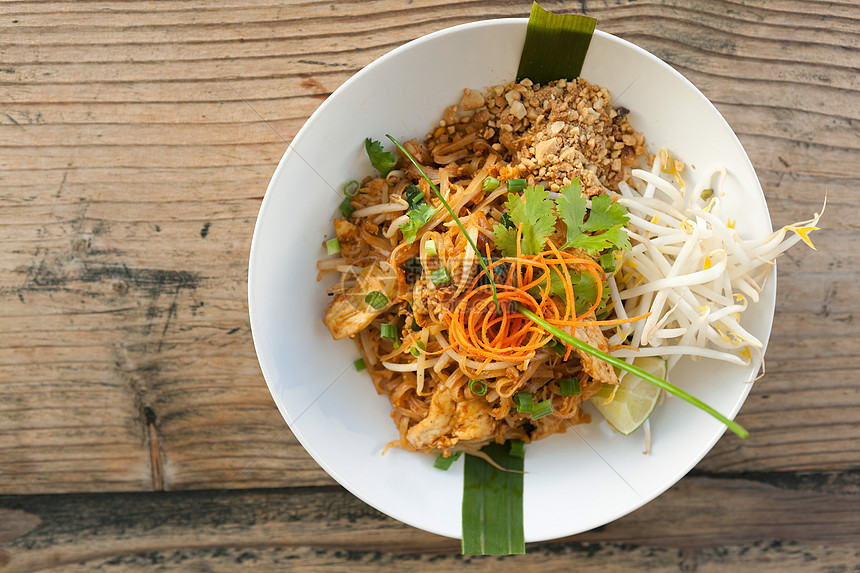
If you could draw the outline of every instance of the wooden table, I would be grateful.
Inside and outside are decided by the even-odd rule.
[[[776,227],[809,217],[829,195],[817,252],[800,245],[780,260],[777,310],[764,378],[757,383],[738,420],[753,432],[748,442],[727,435],[683,481],[649,505],[607,526],[571,538],[530,546],[526,557],[462,558],[457,542],[412,529],[376,512],[342,489],[317,466],[289,432],[269,396],[252,348],[246,301],[246,268],[253,225],[267,182],[290,140],[316,107],[348,77],[395,46],[435,30],[473,20],[528,15],[529,1],[376,0],[372,1],[122,2],[3,2],[0,6],[0,565],[0,571],[384,571],[494,570],[507,565],[523,571],[857,571],[860,566],[860,392],[857,312],[860,307],[860,3],[853,1],[545,1],[555,11],[582,11],[599,18],[599,28],[639,44],[677,68],[715,103],[742,140],[760,177]]]

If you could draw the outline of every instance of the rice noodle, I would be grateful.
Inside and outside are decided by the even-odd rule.
[[[409,207],[408,202],[401,200],[378,205],[372,205],[355,211],[353,215],[357,217],[368,217],[384,213],[392,213],[406,211]]]

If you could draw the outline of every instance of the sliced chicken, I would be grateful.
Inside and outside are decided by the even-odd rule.
[[[476,398],[467,401],[458,403],[453,423],[452,436],[461,440],[466,441],[491,437],[499,422],[491,416],[492,405],[486,400],[482,398]]]
[[[612,366],[609,364],[583,351],[576,349],[577,353],[580,357],[584,371],[597,381],[610,384],[618,384],[618,379]],[[609,345],[607,340],[598,326],[577,326],[574,331],[574,337],[604,352],[609,352]],[[593,314],[585,320],[595,320]]]
[[[407,431],[406,438],[409,443],[417,449],[432,449],[437,442],[451,430],[457,406],[450,394],[448,388],[439,384],[435,389],[432,397],[428,415],[414,426]]]
[[[327,310],[323,320],[335,340],[355,335],[368,326],[376,316],[391,306],[397,294],[397,282],[395,274],[387,263],[374,263],[363,270],[352,287],[344,293],[338,294]],[[374,290],[383,294],[387,300],[386,304],[378,309],[365,301],[365,297]]]

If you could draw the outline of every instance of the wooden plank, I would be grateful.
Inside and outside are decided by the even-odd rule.
[[[574,569],[581,572],[634,571],[673,573],[679,571],[744,571],[753,563],[757,573],[828,573],[834,571],[846,571],[856,563],[857,553],[848,548],[823,545],[787,544],[773,542],[714,549],[690,551],[673,551],[619,544],[573,544],[539,547],[526,556],[490,557],[462,557],[456,554],[432,555],[403,555],[360,550],[352,551],[312,548],[287,549],[225,548],[184,551],[161,551],[129,555],[42,570],[74,572],[99,571],[148,571],[155,567],[160,571],[183,571],[232,572],[243,566],[261,573],[277,573],[286,570],[301,572],[338,571],[362,572],[395,571],[423,571],[456,570],[491,573],[498,571],[500,566],[516,567],[516,571],[542,573],[567,572]]]
[[[268,181],[287,144],[323,99],[356,71],[396,45],[447,26],[484,18],[527,15],[531,2],[423,0],[409,3],[378,1],[328,3],[284,2],[6,2],[0,24],[4,55],[0,73],[0,295],[0,492],[19,493],[332,485],[331,479],[312,461],[283,424],[261,378],[250,339],[245,298],[248,249],[255,216]],[[845,248],[858,240],[858,134],[858,13],[851,3],[793,2],[768,3],[689,0],[620,2],[556,2],[550,8],[561,11],[584,10],[600,18],[600,28],[636,42],[683,72],[712,99],[738,133],[760,175],[776,226],[791,223],[819,209],[826,188],[830,207],[817,252],[798,250],[781,260],[777,318],[768,356],[768,374],[757,383],[740,419],[754,431],[750,442],[724,438],[699,467],[710,472],[789,471],[856,468],[860,396],[857,391],[858,256]]]
[[[0,569],[22,573],[33,571],[141,571],[156,567],[166,571],[208,570],[225,572],[241,565],[265,572],[284,565],[292,571],[374,571],[459,569],[485,571],[498,566],[500,559],[459,556],[459,542],[412,529],[375,511],[338,487],[259,491],[207,491],[178,493],[0,497],[0,523],[9,524],[0,530]],[[832,571],[831,567],[857,565],[860,534],[860,483],[857,472],[845,474],[810,474],[800,478],[776,475],[689,478],[643,508],[602,528],[558,541],[529,545],[527,555],[500,560],[528,571],[563,570],[690,570],[728,570],[756,563],[756,571]]]

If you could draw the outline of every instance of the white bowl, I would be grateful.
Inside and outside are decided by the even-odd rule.
[[[356,372],[352,362],[359,355],[353,341],[334,341],[321,320],[329,300],[316,276],[315,262],[325,255],[320,242],[332,233],[332,214],[341,200],[344,182],[373,173],[363,148],[365,136],[383,141],[387,132],[402,140],[425,135],[447,107],[458,101],[464,87],[480,89],[514,79],[526,30],[526,19],[502,19],[461,25],[425,36],[391,51],[350,78],[319,107],[289,146],[271,180],[257,220],[250,257],[249,305],[252,330],[260,366],[279,410],[302,445],[333,478],[362,500],[401,522],[454,539],[461,536],[462,461],[445,472],[432,468],[434,457],[393,449],[381,456],[385,444],[398,437],[386,397],[377,395],[366,372]],[[527,446],[524,503],[525,537],[531,542],[571,535],[611,522],[650,501],[684,476],[711,448],[724,432],[724,425],[684,402],[669,398],[651,417],[652,452],[643,456],[643,438],[639,432],[627,438],[614,432],[596,414],[593,423]],[[753,167],[733,131],[711,103],[688,80],[657,58],[627,41],[596,31],[581,76],[610,90],[615,105],[629,108],[631,125],[645,134],[651,152],[665,146],[700,172],[717,162],[728,169],[722,213],[729,214],[746,236],[760,236],[772,231],[765,200]],[[710,360],[681,362],[672,373],[672,381],[732,418],[739,411],[760,363],[744,368]],[[761,340],[767,340],[774,310],[775,276],[771,277],[759,303],[745,313],[744,325]]]

